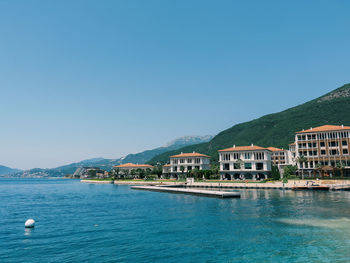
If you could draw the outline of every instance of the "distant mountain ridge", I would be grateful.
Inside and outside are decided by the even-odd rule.
[[[16,173],[20,171],[19,169],[14,169],[6,166],[0,165],[0,175],[5,175],[12,174]]]
[[[65,165],[50,169],[36,168],[24,171],[17,171],[10,174],[18,177],[61,177],[67,174],[73,174],[77,168],[87,166],[91,166],[98,167],[104,170],[109,170],[115,165],[131,162],[134,163],[145,163],[157,155],[168,151],[175,150],[179,148],[200,142],[207,142],[214,136],[208,135],[204,136],[184,136],[176,139],[170,142],[164,146],[134,154],[129,154],[124,157],[115,159],[95,158],[85,160],[78,162]]]
[[[264,147],[274,146],[280,148],[287,148],[289,143],[294,141],[295,132],[300,130],[327,124],[341,125],[342,124],[350,126],[350,84],[347,84],[320,97],[305,103],[288,109],[281,112],[265,115],[257,119],[235,125],[221,132],[208,142],[184,147],[179,149],[163,153],[151,159],[148,164],[165,163],[169,160],[169,156],[183,152],[190,152],[194,151],[213,156],[212,161],[217,161],[218,157],[218,150],[230,147],[234,144],[238,146],[249,145],[252,143]]]

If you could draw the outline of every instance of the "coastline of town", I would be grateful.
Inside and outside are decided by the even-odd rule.
[[[161,167],[147,164],[134,164],[130,163],[114,166],[111,172],[95,172],[95,178],[89,178],[90,171],[80,174],[84,168],[78,169],[74,176],[79,175],[81,180],[86,183],[141,185],[157,185],[220,188],[292,189],[341,190],[346,190],[350,188],[350,181],[346,180],[350,175],[350,158],[349,154],[350,134],[350,126],[325,125],[296,132],[294,142],[290,144],[288,150],[271,147],[262,147],[252,144],[248,146],[234,146],[229,148],[218,150],[219,157],[217,170],[211,162],[211,156],[195,152],[178,154],[169,157],[169,162]]]

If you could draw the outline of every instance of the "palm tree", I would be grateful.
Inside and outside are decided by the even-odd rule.
[[[336,168],[340,170],[341,176],[342,177],[344,177],[344,170],[345,166],[344,162],[340,162],[342,161],[336,163]]]
[[[302,168],[301,167],[302,179],[304,179],[303,166],[303,164],[307,162],[307,158],[304,156],[302,155],[297,158],[297,162],[299,163]]]
[[[184,166],[180,166],[180,170],[182,174],[182,178],[184,173],[185,167]]]

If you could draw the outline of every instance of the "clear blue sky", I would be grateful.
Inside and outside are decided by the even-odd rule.
[[[0,164],[18,168],[52,167],[92,157],[114,158],[159,146],[179,136],[215,134],[237,123],[249,120],[305,102],[349,82],[350,56],[350,1],[193,1],[189,0],[177,1],[72,1],[33,1],[0,0]]]

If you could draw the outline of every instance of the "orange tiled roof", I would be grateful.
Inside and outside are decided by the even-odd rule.
[[[224,152],[228,151],[226,152],[233,151],[246,151],[263,150],[267,150],[269,149],[258,146],[252,145],[254,146],[240,146],[232,147],[220,150],[218,151],[220,152]]]
[[[288,146],[296,145],[296,143],[294,142],[287,145],[290,145]]]
[[[145,164],[141,164],[125,163],[127,164],[123,164],[116,166],[113,167],[120,168],[153,168],[153,166],[151,165]]]
[[[279,148],[273,147],[269,147],[265,148],[273,152],[278,151],[284,151],[284,150]]]
[[[171,156],[170,156],[171,158],[186,157],[205,157],[210,158],[210,156],[194,152],[192,153],[183,153]]]
[[[172,164],[167,164],[162,167],[170,167],[171,165]]]
[[[349,130],[350,130],[350,128],[349,126],[345,126],[341,125],[342,126],[336,125],[323,125],[318,127],[312,128],[305,130],[297,132],[295,133],[301,133],[318,132],[334,131]]]

